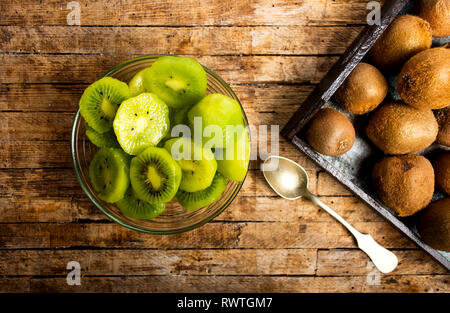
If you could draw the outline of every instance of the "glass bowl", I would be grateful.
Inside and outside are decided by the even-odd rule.
[[[217,216],[226,209],[237,195],[243,183],[239,183],[232,181],[227,181],[227,187],[220,198],[209,206],[193,211],[188,211],[181,207],[176,201],[172,201],[166,204],[166,208],[163,214],[152,220],[139,220],[128,217],[122,214],[119,208],[114,204],[107,203],[98,198],[89,178],[89,163],[98,148],[90,143],[85,134],[85,122],[78,110],[75,118],[72,130],[71,143],[71,149],[73,162],[75,171],[82,188],[89,198],[103,213],[116,222],[123,226],[137,231],[154,234],[170,234],[182,232],[194,229],[208,222]],[[125,62],[117,66],[103,76],[111,76],[127,83],[136,73],[145,68],[151,66],[154,61],[162,55],[150,55],[133,59]],[[208,68],[204,67],[207,74],[207,94],[214,93],[221,93],[235,99],[240,104],[244,119],[244,125],[248,127],[248,122],[245,113],[239,100],[228,84],[215,73]]]

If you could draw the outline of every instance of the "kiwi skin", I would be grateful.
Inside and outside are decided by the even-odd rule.
[[[330,156],[336,156],[341,155],[350,150],[353,145],[355,138],[355,130],[352,124],[342,113],[330,108],[325,108],[318,111],[309,124],[306,133],[306,138],[309,144],[319,153]]]
[[[375,164],[372,173],[372,179],[374,188],[378,196],[385,205],[402,217],[412,215],[424,208],[430,203],[434,192],[434,171],[432,165],[425,157],[416,155],[405,155],[401,156],[389,156],[385,157]]]
[[[432,33],[434,37],[445,37],[450,36],[450,0],[420,0],[418,3],[418,15],[430,23],[432,29]]]
[[[438,123],[439,127],[439,131],[436,139],[437,143],[450,147],[450,107],[448,107],[443,109],[434,111],[434,114]]]
[[[375,67],[369,64],[361,62],[354,69],[337,91],[335,95],[335,98],[338,103],[345,107],[348,112],[354,114],[364,114],[373,110],[383,101],[387,94],[388,88],[387,82],[382,73]]]
[[[419,109],[440,109],[450,105],[450,46],[444,46],[430,49],[419,53],[410,59],[402,68],[397,81],[397,88],[400,95],[404,102]]]
[[[450,198],[446,198],[434,202],[425,209],[420,215],[418,226],[418,229],[421,236],[425,243],[435,249],[443,251],[450,252]]]
[[[401,15],[395,19],[387,29],[379,38],[369,52],[370,57],[377,67],[387,72],[398,72],[403,64],[411,57],[419,52],[430,48],[432,44],[432,31],[429,23],[420,17],[409,15]]]
[[[366,132],[370,140],[380,149],[387,154],[406,154],[420,151],[431,145],[435,141],[438,131],[438,124],[431,110],[419,110],[409,106],[399,101],[383,103],[373,114],[370,119],[366,128]]]
[[[439,155],[433,163],[433,166],[435,171],[436,185],[440,188],[448,195],[450,195],[450,152],[443,152],[443,153]]]

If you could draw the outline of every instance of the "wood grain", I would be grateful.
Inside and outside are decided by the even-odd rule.
[[[130,54],[142,55],[149,54],[149,46],[153,54],[200,55],[234,55],[239,54],[264,55],[279,54],[288,55],[292,54],[299,55],[339,54],[344,52],[347,47],[362,29],[361,26],[310,27],[306,26],[252,27],[192,27],[184,28],[162,27],[153,27],[149,37],[149,29],[144,27],[120,27],[116,28],[56,26],[52,27],[45,26],[29,27],[25,33],[22,26],[2,26],[0,30],[0,49],[4,52],[27,53],[67,53],[113,55],[120,55],[125,51]]]
[[[24,169],[0,170],[0,194],[4,197],[31,197],[53,198],[84,196],[84,192],[80,187],[73,168],[51,168],[49,169]],[[244,184],[239,193],[242,196],[276,196],[276,193],[266,184],[262,173],[258,170],[250,170]],[[315,172],[309,171],[311,178],[310,187],[313,193],[316,189],[316,177]]]
[[[235,292],[294,292],[298,293],[311,292],[330,292],[334,293],[357,292],[448,292],[449,275],[430,275],[416,276],[387,275],[381,277],[379,285],[369,285],[366,276],[336,277],[278,277],[256,276],[233,277],[223,276],[184,276],[104,277],[87,277],[83,279],[81,286],[68,286],[65,278],[30,278],[30,290],[36,292],[98,292],[102,290],[106,292],[207,292],[213,290],[217,292],[226,292],[231,290]]]
[[[257,0],[239,2],[231,0],[220,1],[206,0],[197,1],[193,0],[180,1],[174,0],[161,0],[146,2],[135,0],[125,2],[119,1],[91,1],[83,0],[79,2],[81,6],[81,25],[124,25],[157,26],[163,25],[172,26],[200,26],[220,25],[224,26],[241,25],[331,25],[353,23],[365,23],[366,7],[366,0],[306,0],[302,1],[290,0],[277,0],[273,1]],[[67,14],[71,11],[66,8],[67,3],[56,0],[51,0],[41,3],[31,0],[24,0],[18,5],[12,0],[3,0],[0,4],[3,25],[67,25]]]
[[[86,196],[74,198],[72,194],[65,197],[57,198],[25,197],[16,197],[0,198],[0,223],[18,223],[22,222],[33,223],[37,222],[46,223],[88,221],[109,221],[109,219],[96,208]],[[295,201],[289,201],[278,197],[248,196],[239,196],[233,202],[230,207],[217,217],[214,221],[249,221],[258,222],[262,221],[271,222],[288,222],[297,221],[314,222],[335,223],[334,219],[325,212],[311,204],[307,199],[299,199]],[[382,222],[383,218],[376,213],[360,200],[354,197],[338,197],[322,197],[322,201],[329,205],[349,222]]]
[[[141,55],[124,54],[107,56],[95,55],[40,55],[0,54],[0,61],[3,75],[0,76],[0,83],[68,83],[72,84],[91,83],[100,77],[115,66],[125,61]],[[196,58],[200,63],[212,69],[226,81],[234,84],[241,83],[267,83],[271,82],[286,83],[318,83],[338,57],[331,56],[201,56]],[[153,48],[149,48],[148,54],[153,54]]]
[[[15,111],[26,112],[30,111],[55,112],[75,112],[78,108],[78,101],[88,84],[8,84],[6,85],[0,85],[0,111]],[[300,105],[303,100],[307,97],[314,87],[310,85],[290,85],[268,84],[249,84],[241,85],[231,84],[231,87],[240,100],[247,113],[254,112],[273,112],[276,104],[277,111],[290,113]]]
[[[356,244],[343,226],[337,223],[329,223],[296,221],[279,223],[267,222],[212,222],[186,233],[167,236],[146,235],[132,231],[113,223],[69,223],[65,224],[41,223],[0,224],[0,242],[2,242],[2,248],[15,249],[34,249],[72,247],[144,248],[178,249],[225,248],[300,248],[355,248]],[[407,239],[391,226],[384,222],[356,222],[353,226],[362,232],[372,234],[375,240],[385,247],[392,248],[415,248],[414,244]]]
[[[286,140],[280,139],[280,154],[295,160],[308,169],[311,189],[360,231],[371,234],[380,243],[393,250],[400,260],[399,266],[392,275],[380,275],[380,284],[373,284],[367,279],[374,270],[368,264],[369,260],[346,230],[325,212],[303,198],[293,202],[279,198],[266,184],[259,170],[259,160],[251,161],[251,169],[240,194],[228,208],[212,222],[190,232],[167,236],[148,235],[131,231],[112,222],[91,203],[81,189],[73,171],[70,150],[71,127],[83,89],[119,63],[144,54],[178,54],[193,57],[216,72],[229,83],[240,99],[251,124],[283,126],[363,27],[367,13],[365,0],[290,0],[216,1],[212,0],[98,1],[81,0],[81,26],[68,26],[66,1],[2,0],[0,4],[1,19],[0,32],[0,160],[0,292],[314,292],[449,292],[449,273],[406,238]],[[82,286],[67,286],[65,265],[72,260],[80,261],[82,268]]]
[[[80,263],[83,276],[173,275],[311,275],[315,273],[317,253],[315,249],[295,249],[290,250],[274,249],[205,250],[94,250],[90,251],[80,250],[11,250],[2,252],[0,256],[0,275],[6,273],[12,276],[44,276],[67,275],[66,264],[73,259]],[[48,258],[47,263],[38,262],[44,258]]]

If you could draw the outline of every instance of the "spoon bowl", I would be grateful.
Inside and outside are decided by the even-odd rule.
[[[359,248],[365,252],[371,259],[374,265],[383,273],[388,273],[394,270],[398,263],[397,257],[390,251],[380,245],[369,235],[360,233],[339,215],[308,190],[308,175],[305,169],[295,162],[284,157],[278,156],[269,156],[262,165],[263,175],[270,186],[277,194],[286,199],[291,200],[295,200],[301,197],[307,198],[316,205],[319,206],[331,215],[350,231],[356,240]]]

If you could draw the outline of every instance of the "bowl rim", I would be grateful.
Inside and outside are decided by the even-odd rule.
[[[247,169],[246,175],[242,181],[238,183],[238,186],[234,193],[230,196],[220,209],[198,222],[192,225],[173,230],[158,231],[146,229],[131,225],[125,222],[111,214],[102,206],[88,190],[80,174],[81,169],[78,166],[75,150],[76,132],[77,126],[81,117],[80,110],[78,109],[72,126],[71,137],[71,155],[75,173],[83,191],[94,205],[109,218],[120,225],[135,231],[149,234],[162,235],[176,234],[192,230],[201,226],[211,221],[223,212],[232,202],[236,197],[243,185],[250,169]],[[119,70],[127,66],[140,61],[150,59],[156,59],[165,56],[175,56],[177,55],[163,54],[155,54],[153,55],[146,55],[131,59],[128,60],[119,64],[108,71],[99,78],[110,76]],[[226,90],[232,94],[234,98],[240,105],[244,120],[246,125],[249,125],[245,111],[238,97],[232,89],[216,72],[201,64],[203,68],[213,76]],[[249,132],[250,156],[252,144],[250,130]]]

